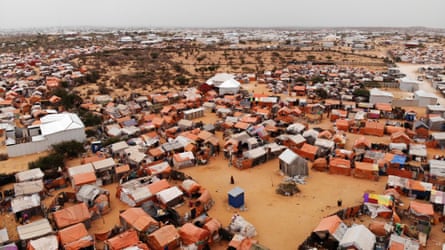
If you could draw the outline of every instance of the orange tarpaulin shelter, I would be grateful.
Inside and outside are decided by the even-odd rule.
[[[144,243],[140,242],[136,231],[133,230],[129,230],[110,239],[108,239],[104,241],[105,245],[107,245],[109,250],[120,250],[128,247],[135,246],[139,247],[141,249],[145,250],[149,250],[148,246]]]
[[[336,122],[336,126],[338,130],[347,131],[349,131],[349,127],[351,126],[353,122],[352,120],[342,119],[337,119]]]
[[[394,143],[403,143],[408,144],[413,143],[412,139],[405,133],[402,131],[398,132],[392,133],[391,138],[391,142]]]
[[[296,153],[298,154],[302,157],[309,160],[314,161],[318,152],[319,148],[316,146],[311,145],[306,143],[304,143],[302,147],[299,149],[295,149]]]
[[[149,235],[147,239],[147,243],[149,246],[151,250],[176,249],[179,245],[179,241],[180,237],[178,232],[176,228],[172,225],[166,225],[157,230]]]
[[[150,193],[155,194],[156,194],[161,191],[165,189],[171,188],[170,187],[170,185],[166,179],[163,179],[152,183],[148,185],[148,190],[149,188]]]
[[[351,164],[350,160],[348,160],[340,158],[333,158],[330,160],[329,167],[329,173],[334,174],[344,175],[349,176],[351,175]]]
[[[58,231],[58,235],[60,239],[60,241],[63,246],[65,250],[76,250],[90,246],[93,246],[95,242],[94,243],[94,238],[90,235],[89,234],[84,224],[83,223],[79,223]]]
[[[381,111],[387,112],[391,112],[392,111],[392,107],[391,104],[387,103],[376,103],[375,106],[375,108]]]
[[[91,217],[91,215],[86,204],[84,203],[80,203],[54,212],[53,215],[54,220],[56,224],[57,228],[61,229],[71,225],[79,223],[88,221]]]
[[[159,228],[159,222],[158,222],[145,212],[142,208],[138,207],[133,207],[135,208],[129,208],[120,214],[120,220],[122,225],[127,229],[132,228],[140,232],[143,232],[151,230],[152,231],[158,228]]]
[[[391,135],[398,132],[405,132],[406,129],[404,127],[396,126],[386,126],[386,133]]]
[[[354,143],[353,148],[371,148],[371,143],[365,138],[367,137],[362,136],[358,138],[357,138],[355,142]]]
[[[410,213],[411,213],[417,216],[425,216],[430,217],[434,216],[434,212],[433,205],[430,203],[423,203],[416,201],[411,201],[409,207]]]
[[[192,244],[196,244],[198,247],[198,249],[203,249],[205,244],[208,242],[209,238],[210,232],[202,228],[200,228],[191,223],[187,223],[180,227],[178,231],[181,238],[182,243],[187,246]]]
[[[76,187],[80,186],[85,184],[96,183],[96,176],[94,172],[89,172],[85,173],[82,173],[72,176],[73,186]]]
[[[354,171],[353,176],[357,178],[373,180],[377,181],[378,179],[378,165],[376,164],[365,162],[357,162],[356,160],[355,164],[355,168]]]
[[[372,121],[368,120],[365,125],[365,126],[362,130],[364,134],[378,136],[382,136],[384,135],[385,123],[381,121]]]
[[[313,233],[317,234],[320,238],[326,238],[326,236],[332,236],[335,240],[340,241],[342,236],[343,235],[338,235],[336,234],[337,230],[341,231],[344,230],[345,232],[347,227],[340,218],[336,215],[333,215],[328,217],[323,218],[317,226],[313,231]]]

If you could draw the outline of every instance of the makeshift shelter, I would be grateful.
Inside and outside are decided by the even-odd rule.
[[[27,212],[30,216],[40,214],[42,213],[41,199],[39,195],[37,194],[32,194],[34,195],[16,197],[11,200],[11,209],[13,213],[17,215],[22,212]]]
[[[349,129],[350,127],[353,123],[353,121],[348,119],[337,119],[336,121],[335,119],[335,124],[338,130],[340,130],[344,131],[349,132]]]
[[[279,169],[286,175],[291,177],[296,176],[308,176],[308,165],[306,160],[301,157],[296,153],[289,149],[286,149],[284,152],[279,155]]]
[[[411,138],[406,134],[403,132],[396,132],[392,134],[391,135],[391,142],[394,143],[403,143],[408,144],[413,142]]]
[[[368,120],[365,125],[365,126],[362,130],[364,134],[378,136],[382,137],[384,135],[385,123],[381,121],[376,121]]]
[[[32,250],[58,250],[59,248],[59,242],[57,236],[53,235],[49,235],[34,240],[30,240],[28,243],[27,249]]]
[[[254,166],[259,165],[267,161],[267,153],[264,147],[257,147],[259,148],[255,148],[248,151],[243,152],[243,157],[247,159],[252,160],[252,165],[250,166]]]
[[[110,194],[108,190],[100,188],[94,185],[92,185],[86,184],[88,185],[84,185],[77,191],[76,196],[77,201],[83,202],[87,204],[89,208],[96,207],[98,211],[100,214],[104,214],[108,212],[110,209]],[[101,196],[105,196],[105,201],[101,200]]]
[[[307,160],[314,161],[318,154],[319,149],[317,146],[313,146],[309,144],[305,143],[300,149],[295,149],[296,153]]]
[[[430,116],[428,120],[428,125],[431,131],[441,131],[445,130],[445,118],[438,116]]]
[[[445,178],[445,161],[441,160],[429,160],[430,175],[436,177],[441,178]]]
[[[156,194],[157,199],[159,200],[161,204],[167,207],[173,207],[183,202],[183,193],[178,187],[174,186],[167,189],[165,189],[161,191]]]
[[[232,216],[231,221],[228,227],[231,232],[233,233],[237,233],[245,237],[251,237],[249,238],[256,236],[257,234],[255,227],[241,216],[238,214],[236,214]]]
[[[43,219],[37,220],[32,222],[28,224],[22,225],[17,226],[17,230],[18,236],[20,240],[25,241],[33,239],[36,239],[40,237],[48,235],[53,233],[53,230],[48,220],[49,219],[44,218]]]
[[[32,169],[31,169],[16,173],[15,176],[16,182],[21,182],[38,180],[42,180],[44,176],[44,174],[40,168],[34,168]]]
[[[367,140],[365,136],[359,136],[361,137],[357,138],[353,145],[353,147],[355,150],[360,149],[364,150],[369,149],[371,148],[371,144],[368,139]]]
[[[106,246],[108,250],[113,250],[132,249],[149,250],[148,246],[140,241],[137,232],[133,230],[128,230],[118,235],[104,241],[104,245]]]
[[[416,250],[420,249],[420,245],[418,241],[407,237],[403,237],[394,233],[392,234],[391,234],[388,245],[388,249],[391,250]]]
[[[90,163],[89,163],[77,166],[68,168],[68,174],[73,188],[76,189],[80,188],[81,185],[88,184],[96,183],[96,177],[94,169],[92,164]]]
[[[340,158],[332,158],[329,163],[329,173],[333,174],[337,174],[349,176],[351,175],[351,170],[352,172],[351,165],[351,161],[349,160],[344,159]]]
[[[183,111],[185,121],[186,120],[191,120],[199,118],[204,116],[204,113],[205,109],[203,107],[199,107],[201,108],[191,109]],[[186,125],[190,125],[193,123],[189,123],[187,124],[183,124]],[[187,126],[189,129],[191,126],[190,127]],[[179,123],[178,124],[179,126]]]
[[[409,144],[409,153],[408,153],[413,160],[420,161],[425,158],[427,157],[427,152],[426,145],[422,144]]]
[[[187,246],[193,245],[195,248],[200,250],[204,248],[207,243],[209,239],[210,235],[209,231],[206,230],[202,228],[198,227],[191,223],[185,223],[183,226],[178,229],[178,232],[180,236],[182,245]]]
[[[228,192],[228,201],[230,206],[237,208],[244,206],[245,199],[244,196],[244,191],[243,189],[239,187],[236,187],[234,188]]]
[[[15,196],[29,195],[36,194],[36,193],[39,194],[44,190],[44,185],[42,180],[40,179],[41,180],[30,181],[15,183],[14,186],[14,192]]]
[[[347,249],[368,250],[373,250],[376,242],[376,236],[367,228],[363,225],[355,225],[347,229],[343,237],[339,243],[340,249]]]
[[[195,157],[192,152],[187,151],[185,152],[173,154],[173,163],[174,167],[179,169],[194,166],[195,164]]]
[[[147,236],[147,243],[151,250],[156,250],[175,249],[179,246],[180,242],[180,236],[176,228],[172,225],[166,225]]]
[[[143,209],[139,207],[129,208],[123,212],[119,216],[121,225],[123,226],[125,230],[131,229],[135,229],[137,232],[147,234],[151,233],[155,231],[160,228],[160,224],[143,210]]]
[[[81,203],[53,212],[53,217],[55,224],[59,230],[60,229],[61,229],[77,223],[84,223],[87,228],[89,228],[91,215],[86,204],[84,203]]]
[[[97,161],[92,162],[93,167],[95,171],[97,177],[98,185],[104,185],[111,184],[114,179],[113,172],[113,168],[114,168],[116,164],[112,157],[110,157],[105,159]]]
[[[184,191],[187,196],[191,197],[192,195],[192,194],[196,193],[200,190],[201,186],[200,184],[195,181],[191,179],[185,179],[181,184],[180,188]]]
[[[312,169],[323,172],[328,171],[329,167],[326,158],[317,158],[312,164]]]
[[[433,220],[434,214],[433,204],[429,203],[423,203],[416,201],[411,201],[409,205],[409,213],[415,217],[421,219],[429,221]]]
[[[219,233],[219,231],[222,227],[221,223],[216,219],[214,218],[210,218],[206,220],[204,226],[203,224],[203,228],[210,232],[210,241],[214,241],[219,239],[220,238]]]
[[[359,162],[355,161],[355,168],[353,174],[354,177],[358,178],[371,180],[378,181],[378,173],[379,169],[377,164],[364,162]]]
[[[347,225],[336,215],[333,215],[328,217],[323,218],[317,226],[312,232],[322,241],[326,244],[328,240],[329,241],[333,243],[335,248],[335,244],[339,245],[338,244],[342,239],[347,229]]]
[[[89,234],[84,224],[83,223],[79,223],[63,229],[58,231],[58,236],[62,245],[65,250],[77,250],[95,246],[95,241],[93,236]]]
[[[413,125],[413,129],[416,133],[416,137],[427,138],[428,138],[429,134],[429,126],[424,122],[420,120],[416,120]]]
[[[153,194],[150,190],[148,186],[160,181],[159,177],[153,176],[146,176],[139,178],[130,180],[120,185],[116,193],[117,197],[122,201],[132,207],[139,206],[146,201],[154,198],[156,194]]]

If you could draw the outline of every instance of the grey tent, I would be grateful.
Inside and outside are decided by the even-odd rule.
[[[280,154],[279,159],[279,166],[281,171],[285,174],[291,177],[296,176],[308,176],[309,172],[308,171],[308,165],[306,160],[291,150],[290,149],[286,149],[283,153]]]

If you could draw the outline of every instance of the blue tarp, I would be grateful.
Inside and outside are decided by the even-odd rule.
[[[395,155],[391,161],[392,164],[397,164],[404,165],[406,161],[406,156],[399,155]]]

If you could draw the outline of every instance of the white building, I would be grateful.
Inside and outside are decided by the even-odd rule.
[[[418,100],[418,106],[423,107],[425,107],[429,105],[433,105],[437,104],[437,97],[435,94],[427,92],[423,90],[419,90],[414,92],[414,99],[417,100]]]
[[[45,116],[40,119],[41,123],[23,130],[23,137],[30,138],[24,143],[12,144],[7,146],[7,150],[9,157],[14,157],[24,155],[31,154],[48,150],[53,144],[57,144],[66,141],[74,140],[79,142],[83,142],[86,140],[86,136],[83,123],[77,115],[72,113],[62,113],[58,114],[50,114]]]
[[[400,83],[399,88],[404,91],[409,92],[413,92],[419,90],[419,85],[422,83],[419,81],[410,79],[406,77],[405,77],[401,79],[400,78]]]
[[[370,94],[369,103],[373,104],[380,103],[392,103],[394,97],[392,93],[380,90],[381,89],[374,88],[370,90]]]

